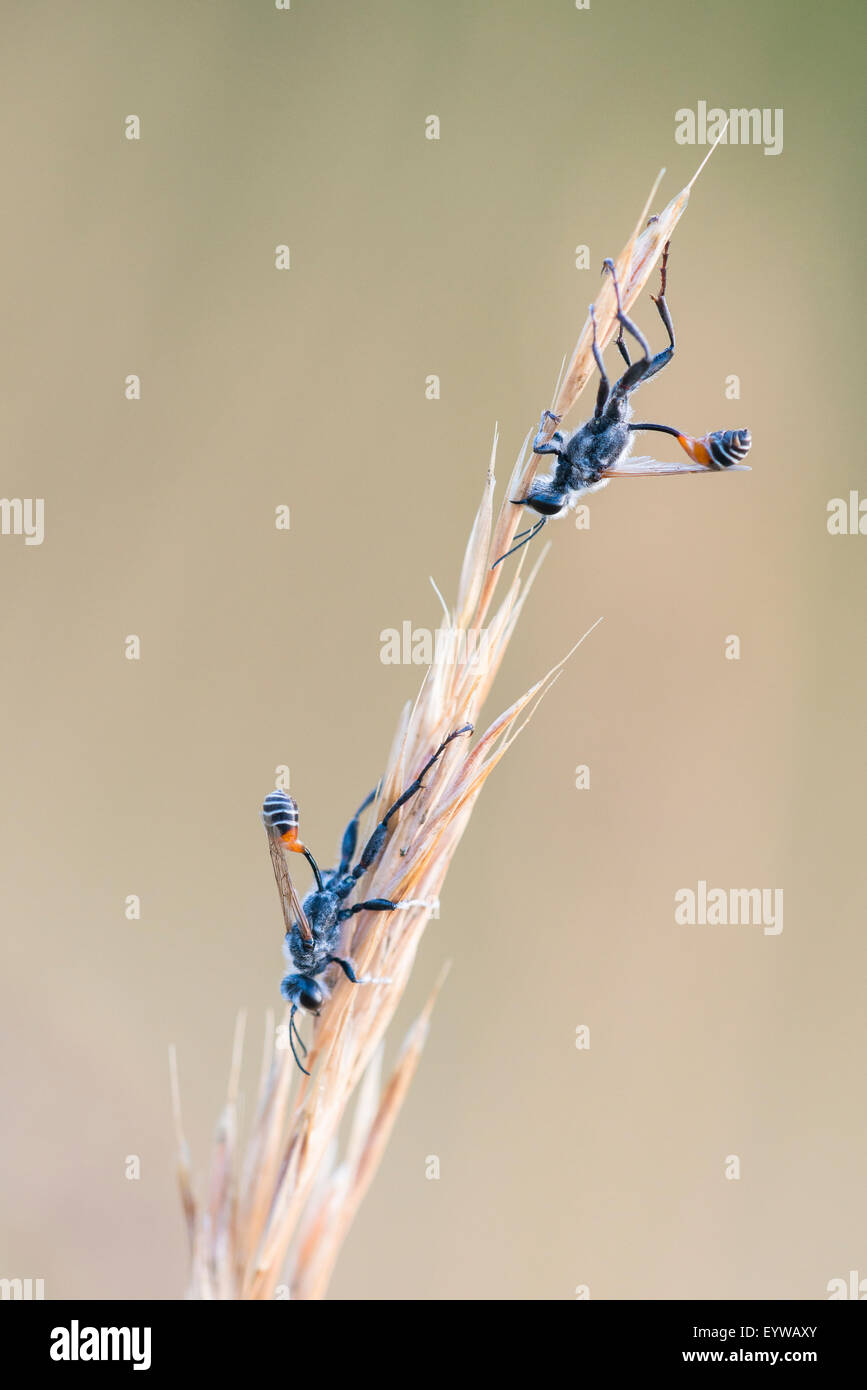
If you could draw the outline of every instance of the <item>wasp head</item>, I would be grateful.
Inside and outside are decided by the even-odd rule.
[[[287,975],[281,983],[281,994],[286,1001],[305,1012],[317,1015],[324,1001],[324,994],[316,980],[309,976],[297,975]]]
[[[530,492],[522,499],[515,499],[515,505],[523,505],[546,517],[553,516],[562,511],[566,503],[566,498],[562,489],[558,488],[551,477],[544,476],[536,479]]]

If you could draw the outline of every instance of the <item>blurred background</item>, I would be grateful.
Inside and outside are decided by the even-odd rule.
[[[1,67],[6,194],[0,384],[5,496],[45,498],[45,543],[2,536],[4,1027],[1,1275],[44,1278],[46,1297],[179,1298],[188,1263],[176,1191],[166,1052],[177,1043],[188,1136],[200,1172],[208,1161],[239,1006],[250,1011],[245,1089],[251,1105],[266,1009],[279,1003],[281,919],[258,809],[279,765],[289,765],[308,844],[327,863],[349,814],[380,773],[402,704],[415,694],[422,670],[380,661],[383,629],[438,624],[431,574],[451,600],[498,420],[502,486],[584,320],[604,256],[618,254],[662,165],[659,208],[691,177],[706,148],[675,143],[675,111],[707,105],[784,109],[784,151],[720,146],[697,186],[672,248],[668,297],[679,342],[674,365],[640,396],[640,415],[693,432],[749,426],[751,474],[619,481],[591,501],[589,531],[561,521],[487,714],[503,709],[604,615],[484,792],[423,945],[389,1057],[448,957],[453,961],[418,1076],[333,1280],[333,1298],[570,1299],[585,1284],[594,1298],[825,1298],[829,1279],[867,1272],[865,1225],[863,854],[866,539],[827,533],[827,502],[863,488],[859,319],[863,7],[764,0],[491,3],[407,7],[398,3],[114,3],[71,7],[5,6]],[[784,889],[785,928],[677,926],[673,894],[698,885]],[[665,338],[647,293],[633,312],[657,348]],[[675,442],[647,435],[638,449],[674,459]],[[126,920],[128,894],[141,896],[141,920]],[[126,116],[140,117],[141,140],[124,138]],[[275,269],[277,245],[290,246],[291,270]],[[141,1179],[125,1179],[126,1156],[140,1156]],[[141,400],[124,398],[129,375],[141,377]]]

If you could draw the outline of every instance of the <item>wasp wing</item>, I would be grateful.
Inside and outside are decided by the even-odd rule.
[[[307,942],[313,941],[313,934],[288,870],[286,854],[279,835],[269,827],[267,833],[270,854],[280,897],[285,926],[287,934],[296,923],[303,938]]]
[[[724,468],[714,468],[698,463],[660,462],[648,456],[638,456],[624,461],[604,471],[604,477],[664,475],[692,473],[751,471],[747,465],[734,465]]]

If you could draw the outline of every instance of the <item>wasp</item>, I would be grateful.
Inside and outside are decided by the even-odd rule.
[[[306,1058],[307,1050],[294,1023],[297,1011],[318,1016],[329,991],[323,977],[331,966],[338,966],[353,984],[384,983],[368,977],[358,977],[350,960],[339,952],[343,923],[363,911],[388,912],[427,904],[413,899],[397,902],[384,898],[365,899],[343,907],[365,873],[373,866],[382,851],[393,816],[424,786],[424,778],[454,739],[473,732],[473,724],[466,724],[449,734],[374,828],[357,862],[351,868],[357,847],[360,817],[376,797],[379,787],[373,789],[350,820],[342,838],[339,866],[322,874],[312,854],[299,838],[299,816],[297,802],[283,791],[273,791],[264,800],[262,815],[281,901],[285,927],[283,951],[291,969],[281,981],[281,994],[290,1006],[289,1039],[295,1061],[305,1076],[310,1074],[300,1060],[295,1046],[296,1040]],[[312,868],[316,886],[300,901],[288,869],[287,852],[303,854]]]
[[[644,333],[624,314],[615,263],[607,258],[603,267],[612,277],[616,297],[619,332],[615,343],[627,366],[612,388],[598,347],[595,308],[591,304],[592,350],[600,378],[593,417],[566,436],[557,429],[549,439],[545,438],[547,420],[559,425],[561,417],[545,410],[533,443],[534,454],[555,456],[557,461],[552,474],[536,478],[526,497],[512,500],[514,505],[523,506],[539,514],[541,519],[515,538],[520,542],[494,562],[493,568],[532,539],[550,518],[565,514],[582,495],[602,489],[611,477],[671,474],[719,470],[744,471],[742,462],[752,446],[749,429],[716,431],[696,439],[670,426],[646,422],[632,423],[631,394],[671,363],[675,349],[675,337],[666,297],[670,242],[663,248],[660,295],[652,296],[669,339],[669,346],[652,356]],[[661,463],[647,456],[629,460],[635,431],[655,431],[673,435],[692,461],[688,464]],[[633,363],[624,336],[624,330],[636,340],[642,352]]]

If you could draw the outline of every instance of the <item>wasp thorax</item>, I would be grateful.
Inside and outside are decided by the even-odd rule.
[[[319,934],[328,931],[337,921],[339,909],[339,904],[332,891],[324,891],[309,894],[305,901],[305,909],[312,925],[314,923]]]

